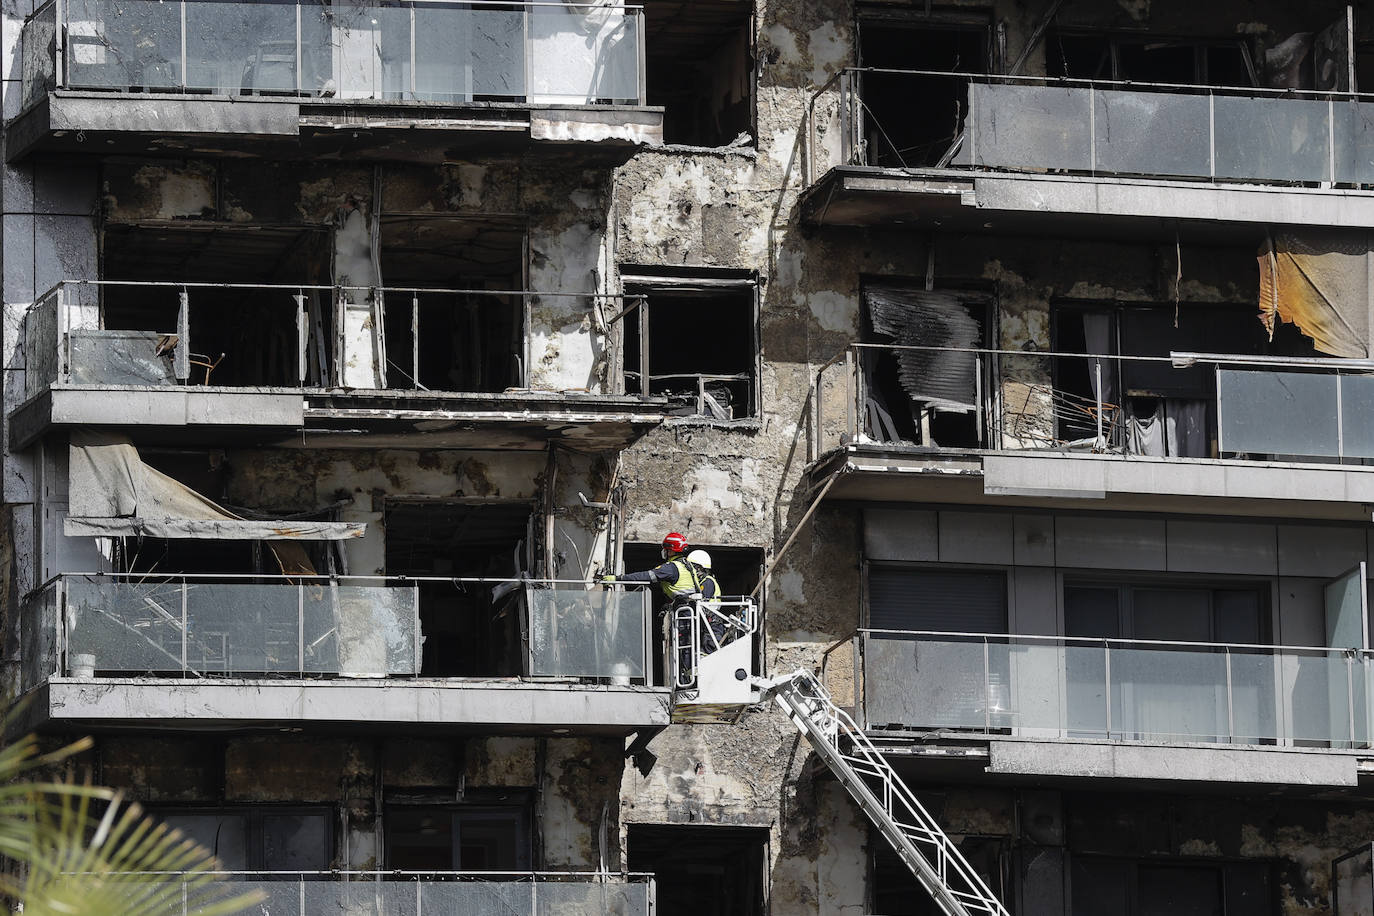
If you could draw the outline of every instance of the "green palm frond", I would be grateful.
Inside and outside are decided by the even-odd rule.
[[[29,735],[0,748],[0,855],[25,866],[23,879],[0,873],[0,894],[22,903],[25,916],[224,916],[240,913],[262,899],[261,893],[235,894],[232,886],[217,880],[214,870],[219,866],[212,855],[174,830],[147,817],[137,804],[126,802],[118,791],[69,780],[42,780],[37,775],[90,748],[91,739],[82,739],[51,752],[41,753],[36,737]],[[13,707],[0,721],[0,733],[14,721],[20,710]]]

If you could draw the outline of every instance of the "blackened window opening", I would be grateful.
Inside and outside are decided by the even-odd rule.
[[[939,916],[943,911],[922,887],[885,838],[871,830],[873,912],[885,916]],[[982,879],[999,899],[1008,901],[1003,876],[1004,840],[989,837],[965,836],[956,843],[959,850]]]
[[[1221,38],[1214,40],[1131,34],[1091,33],[1067,31],[1050,31],[1045,42],[1046,74],[1053,77],[1192,85],[1250,87],[1256,84],[1254,66],[1247,46],[1242,40]]]
[[[664,139],[666,143],[713,147],[749,142],[752,138],[754,67],[750,22],[750,5],[724,0],[696,0],[688,4],[675,0],[648,0],[644,3],[647,57],[647,104],[664,107]]]
[[[1129,453],[1176,457],[1216,457],[1216,417],[1215,369],[1210,364],[1179,367],[1160,361],[1073,358],[1066,356],[1055,360],[1053,368],[1056,438],[1066,444],[1095,438],[1097,404],[1102,404],[1103,434],[1108,448]],[[1278,323],[1271,342],[1249,304],[1187,303],[1057,303],[1052,312],[1051,328],[1054,352],[1164,358],[1175,352],[1304,357],[1317,356],[1311,340],[1290,324]]]
[[[467,503],[437,500],[387,501],[384,516],[387,574],[394,575],[459,578],[517,578],[522,567],[531,506],[522,502]],[[424,639],[421,669],[422,676],[517,676],[522,673],[521,644],[521,592],[489,583],[423,581],[419,583],[421,633]]]
[[[467,392],[497,393],[522,384],[521,359],[523,350],[524,306],[522,296],[480,292],[523,290],[525,227],[512,220],[460,218],[445,216],[383,215],[380,221],[380,267],[384,285],[394,290],[385,294],[385,328],[388,368],[388,387]],[[472,291],[461,293],[410,293],[395,291],[404,287]]]
[[[528,810],[523,806],[505,805],[498,806],[470,805],[453,806],[391,805],[385,811],[385,833],[387,868],[408,871],[524,871],[530,868],[531,848]]]
[[[624,373],[627,393],[668,396],[672,415],[701,416],[720,421],[757,416],[757,363],[754,292],[751,287],[735,289],[655,289],[627,291],[631,294],[643,293],[642,305],[629,311],[624,320]]]
[[[867,165],[889,167],[918,167],[938,165],[958,136],[967,113],[968,83],[962,78],[864,72],[861,78]],[[971,73],[987,73],[989,30],[985,27],[913,25],[898,22],[860,20],[860,64],[866,68]]]
[[[764,916],[764,893],[765,859],[768,837],[768,828],[741,827],[631,824],[628,828],[627,861],[628,871],[654,873],[657,885],[657,913],[661,916]]]
[[[109,224],[103,230],[102,279],[116,281],[267,285],[285,284],[328,285],[331,246],[327,229],[305,226],[241,227],[216,222],[181,226]],[[191,353],[190,384],[225,386],[299,386],[299,355],[296,290],[189,286],[187,290],[190,341],[175,341]],[[103,328],[173,335],[177,332],[181,290],[168,286],[110,285],[102,287]]]
[[[952,448],[982,447],[988,440],[987,396],[995,384],[995,361],[974,351],[988,348],[993,336],[994,304],[992,294],[974,290],[928,290],[903,282],[873,283],[865,285],[863,342],[893,345],[891,349],[866,347],[861,356],[865,384],[862,423],[867,435],[877,441],[908,442]]]

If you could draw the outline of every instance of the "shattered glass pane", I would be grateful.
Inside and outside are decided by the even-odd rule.
[[[170,348],[158,353],[160,343],[164,336],[155,332],[92,330],[74,330],[69,333],[70,355],[70,380],[76,384],[112,385],[138,387],[176,384]]]
[[[181,86],[181,4],[151,0],[68,0],[66,52],[67,85],[74,88],[145,89],[173,89]]]

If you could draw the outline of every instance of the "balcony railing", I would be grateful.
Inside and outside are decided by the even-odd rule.
[[[1330,183],[1359,186],[1374,183],[1374,97],[1353,94],[1082,80],[851,67],[838,74],[812,99],[808,119],[808,183],[815,181],[828,165],[882,165],[900,168],[952,167],[984,171],[1050,171],[1093,175],[1148,176],[1218,181]],[[884,98],[949,98],[952,133],[934,143],[908,144],[904,133],[913,116],[905,106],[872,102],[881,83]]]
[[[175,576],[146,574],[59,575],[27,598],[23,631],[26,688],[60,677],[149,676],[183,679],[263,677],[297,679],[337,676],[415,677],[421,673],[420,583],[435,582],[454,588],[519,590],[528,640],[523,673],[535,677],[603,678],[622,684],[647,681],[650,654],[649,599],[648,591],[590,588],[585,583],[527,580],[285,576]]]
[[[615,310],[626,297],[619,295],[544,291],[137,282],[72,280],[62,282],[40,297],[25,315],[26,398],[55,385],[265,387],[321,389],[340,388],[462,392],[499,392],[531,385],[518,341],[507,339],[508,354],[502,358],[492,355],[520,324],[526,300],[573,299]],[[106,326],[125,304],[141,316],[162,313],[161,326],[131,329]],[[459,338],[452,323],[454,314],[466,314],[490,335],[481,360],[473,353],[470,325]],[[252,301],[262,319],[246,322],[234,305]]]
[[[1247,745],[1289,745],[1355,748],[1371,747],[1371,692],[1374,688],[1371,653],[1341,649],[1109,639],[861,630],[855,639],[860,658],[861,718],[867,729],[951,729],[1019,736],[1159,742],[1216,742]]]
[[[454,105],[475,102],[570,105],[645,104],[642,8],[630,6],[575,5],[552,2],[440,2],[405,0],[383,4],[278,2],[262,0],[48,0],[26,21],[22,34],[24,97],[29,104],[53,89],[166,92],[224,96],[253,95]]]
[[[251,910],[260,916],[322,916],[341,912],[358,916],[412,916],[423,913],[498,913],[509,916],[651,916],[656,898],[653,876],[643,874],[454,872],[448,873],[376,872],[272,872],[213,872],[227,893],[259,892],[265,898]],[[176,873],[136,873],[125,876],[102,876],[102,881],[164,881],[173,885],[200,880],[202,875],[182,876]],[[182,909],[183,916],[195,916],[196,906]],[[195,892],[183,896],[194,902]]]
[[[1374,457],[1374,361],[1176,353],[1168,357],[1097,356],[1091,354],[855,343],[818,371],[812,392],[811,458],[842,443],[914,444],[1002,450],[1060,450],[1164,457],[1227,458],[1362,463]],[[945,418],[945,433],[932,432],[931,415]],[[964,418],[951,434],[948,417]]]

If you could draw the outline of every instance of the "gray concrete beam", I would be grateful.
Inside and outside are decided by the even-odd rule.
[[[1086,742],[994,740],[990,744],[989,773],[1006,775],[1191,782],[1218,782],[1273,785],[1354,787],[1358,783],[1358,759],[1354,754],[1313,749],[1283,749],[1255,747],[1177,745],[1167,746],[1095,743]]]
[[[235,679],[189,681],[146,678],[51,679],[39,693],[35,725],[71,723],[182,727],[189,729],[276,723],[395,726],[440,725],[542,731],[560,728],[624,732],[669,724],[670,692],[665,688],[465,679],[291,681]]]

